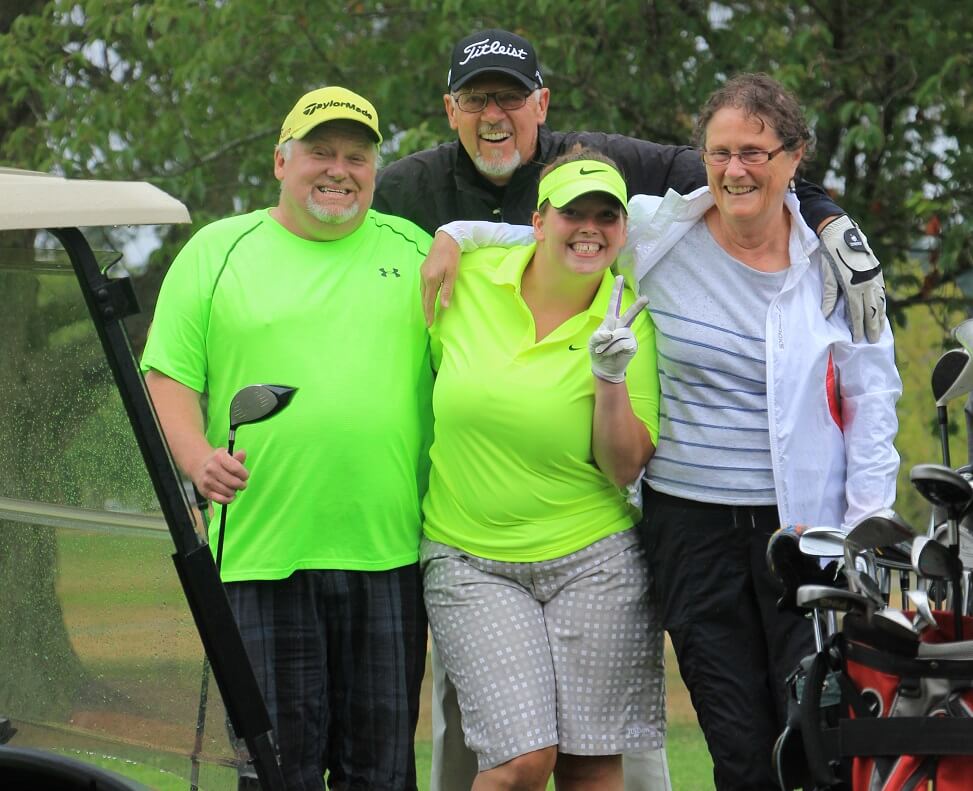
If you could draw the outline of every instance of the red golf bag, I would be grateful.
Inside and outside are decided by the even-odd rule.
[[[937,791],[967,791],[973,788],[973,641],[953,642],[953,613],[936,612],[939,627],[925,630],[919,642],[890,635],[871,626],[858,613],[847,614],[841,630],[810,665],[800,705],[800,725],[809,774],[819,790],[845,788],[855,791],[911,791],[931,787]],[[841,690],[840,717],[823,716],[821,692],[829,675]],[[973,618],[964,619],[964,634],[973,634]]]

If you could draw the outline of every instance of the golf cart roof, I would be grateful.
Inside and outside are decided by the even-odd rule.
[[[149,225],[190,222],[189,212],[182,203],[159,189],[145,182],[67,179],[39,172],[0,167],[0,230],[11,230],[122,225]]]

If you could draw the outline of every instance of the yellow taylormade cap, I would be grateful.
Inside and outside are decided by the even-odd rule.
[[[546,175],[540,182],[538,189],[538,208],[547,200],[556,208],[562,208],[576,198],[582,195],[594,192],[604,192],[616,198],[624,208],[627,204],[627,189],[623,178],[615,168],[605,163],[594,160],[580,160],[562,164]]]
[[[341,87],[331,86],[311,91],[304,95],[287,115],[282,126],[278,145],[290,139],[302,139],[315,127],[325,122],[341,119],[355,121],[369,129],[378,143],[382,142],[377,113],[373,105],[361,96]]]

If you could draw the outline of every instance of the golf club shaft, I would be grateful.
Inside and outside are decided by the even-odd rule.
[[[967,464],[973,466],[973,393],[970,393],[967,397],[964,407],[964,411],[967,439]]]
[[[954,578],[952,587],[953,589],[952,603],[954,612],[954,622],[955,640],[958,642],[963,641],[963,593],[962,576]]]
[[[224,543],[224,537],[226,520],[227,504],[223,504],[220,515],[219,532],[216,559],[216,566],[218,573],[221,573],[221,568]],[[227,453],[232,456],[235,439],[235,432],[231,430],[228,440]]]
[[[196,726],[193,750],[191,757],[190,791],[198,791],[200,764],[205,726],[207,708],[210,671],[209,661],[204,649]],[[204,531],[208,536],[209,520],[209,504],[194,484],[193,488],[195,503],[200,514]]]
[[[202,668],[200,691],[193,751],[191,759],[190,791],[198,791],[199,772],[207,709],[210,668],[208,658],[204,653]]]
[[[951,467],[948,433],[948,414],[946,405],[937,407],[937,415],[940,434],[943,465],[947,467]]]
[[[813,628],[816,650],[819,654],[822,652],[824,644],[821,624],[820,619],[820,613],[818,608],[813,608],[811,612],[811,617]]]

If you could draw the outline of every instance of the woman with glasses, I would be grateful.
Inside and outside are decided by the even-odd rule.
[[[801,217],[791,185],[812,140],[798,103],[780,84],[763,74],[740,74],[711,95],[699,114],[696,131],[709,185],[686,195],[636,196],[630,201],[629,247],[636,280],[656,326],[661,402],[659,443],[646,472],[645,518],[640,528],[658,602],[712,756],[717,789],[779,789],[771,765],[772,747],[786,720],[785,678],[814,647],[810,623],[796,613],[777,611],[778,588],[764,561],[768,537],[782,524],[796,523],[851,526],[868,514],[893,504],[898,465],[895,404],[901,390],[887,321],[877,343],[853,343],[844,315],[845,303],[827,319],[822,316],[821,244]],[[470,239],[518,240],[510,225],[455,229],[451,234],[470,248]],[[848,244],[864,248],[868,241],[853,227]]]
[[[661,672],[662,636],[648,598],[648,571],[624,488],[636,481],[654,446],[659,409],[653,330],[643,304],[608,271],[625,239],[627,195],[623,178],[610,159],[583,148],[555,160],[542,174],[529,246],[481,249],[463,259],[464,280],[452,306],[432,325],[435,431],[421,551],[427,612],[439,655],[457,691],[466,743],[476,753],[479,771],[472,789],[545,789],[553,770],[559,789],[622,791],[621,753],[661,748],[664,728],[664,690]]]

